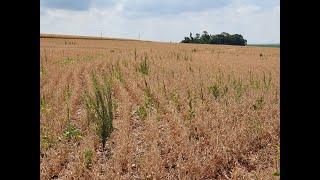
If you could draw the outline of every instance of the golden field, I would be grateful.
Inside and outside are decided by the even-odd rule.
[[[274,173],[279,172],[280,120],[280,48],[232,46],[224,45],[183,44],[111,39],[72,39],[42,35],[40,41],[40,179],[212,179],[279,179]],[[87,113],[83,98],[85,91],[93,92],[92,73],[100,78],[105,77],[112,79],[112,97],[114,112],[113,124],[114,129],[103,150],[101,142]],[[143,64],[147,65],[147,73],[142,73],[139,69]]]

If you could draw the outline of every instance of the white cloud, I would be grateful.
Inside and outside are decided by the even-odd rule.
[[[120,0],[113,7],[103,8],[91,8],[86,11],[76,11],[53,9],[48,9],[40,15],[40,33],[52,33],[84,35],[99,36],[102,29],[103,35],[109,37],[132,38],[137,39],[140,32],[141,38],[147,40],[180,42],[185,36],[189,36],[189,32],[192,32],[193,34],[200,33],[205,30],[212,34],[224,32],[242,34],[249,43],[273,43],[280,42],[280,6],[278,5],[272,8],[265,8],[252,4],[248,4],[232,3],[224,7],[216,9],[209,9],[201,11],[182,12],[174,16],[146,16],[142,18],[128,18],[124,8],[127,0]]]
[[[236,12],[240,14],[248,14],[255,13],[262,8],[258,7],[260,6],[251,5],[247,5],[245,6],[241,6],[236,9]]]

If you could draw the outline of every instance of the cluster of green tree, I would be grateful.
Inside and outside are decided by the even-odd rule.
[[[190,37],[185,37],[184,40],[181,41],[181,43],[189,43],[208,44],[218,44],[235,45],[239,45],[243,46],[247,45],[247,40],[244,39],[242,35],[238,34],[234,34],[232,35],[228,33],[224,32],[220,33],[222,34],[213,35],[209,35],[207,31],[203,31],[203,33],[200,37],[200,35],[198,32],[195,37],[192,37],[192,33],[190,31]]]

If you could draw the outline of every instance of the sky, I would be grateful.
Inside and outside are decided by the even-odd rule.
[[[206,30],[209,34],[218,34],[225,32],[232,34],[241,34],[249,42],[247,44],[280,43],[280,0],[40,0],[40,33],[94,36],[101,36],[101,32],[104,37],[138,39],[165,42],[179,42],[192,32],[193,36],[197,33],[201,33]]]

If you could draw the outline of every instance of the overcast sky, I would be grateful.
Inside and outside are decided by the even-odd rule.
[[[170,42],[180,42],[185,36],[189,36],[190,31],[194,35],[203,31],[208,31],[209,34],[218,34],[222,32],[242,34],[249,44],[262,43],[280,43],[280,0],[40,0],[40,33],[98,36],[102,35],[106,37],[125,38],[138,39],[140,34],[140,38],[144,40]]]

